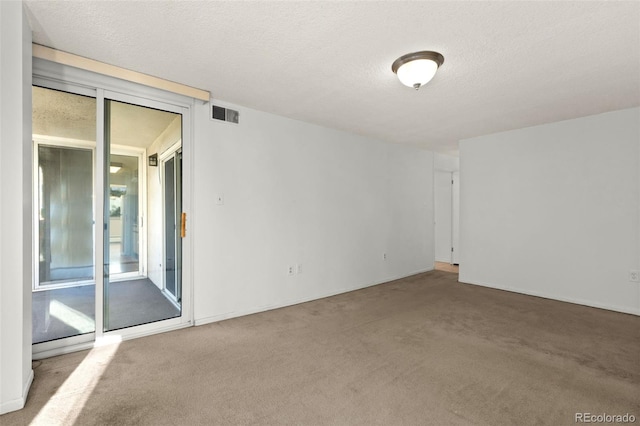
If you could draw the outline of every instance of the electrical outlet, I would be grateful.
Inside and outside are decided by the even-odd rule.
[[[629,281],[638,283],[639,281],[640,283],[640,272],[637,270],[630,270],[629,273]]]
[[[302,272],[302,266],[299,262],[296,266],[296,274],[301,274]]]
[[[294,273],[294,266],[288,266],[287,273],[289,275],[293,275]]]
[[[387,254],[385,253],[383,253],[383,260],[387,260]]]

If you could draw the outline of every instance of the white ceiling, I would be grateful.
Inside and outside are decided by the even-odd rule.
[[[212,91],[213,98],[289,117],[399,143],[413,144],[444,153],[455,153],[460,139],[640,105],[640,2],[593,1],[425,2],[216,2],[210,1],[176,2],[25,1],[27,11],[34,33],[34,42],[115,65]],[[443,54],[446,60],[434,79],[417,92],[401,85],[391,70],[391,63],[400,55],[419,50],[434,50]]]

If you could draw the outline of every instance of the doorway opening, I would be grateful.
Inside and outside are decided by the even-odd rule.
[[[435,263],[435,267],[434,269],[436,270],[454,273],[458,274],[459,272],[459,265],[451,264],[446,262],[442,262],[436,261]]]
[[[459,173],[455,171],[436,170],[434,174],[435,239],[435,269],[450,272],[458,273],[459,259]]]

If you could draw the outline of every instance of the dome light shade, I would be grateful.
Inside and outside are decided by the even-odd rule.
[[[405,55],[396,60],[392,65],[392,71],[396,73],[401,83],[409,87],[413,87],[417,90],[422,86],[429,82],[435,75],[437,70],[444,62],[444,58],[440,53],[429,51],[422,51]]]

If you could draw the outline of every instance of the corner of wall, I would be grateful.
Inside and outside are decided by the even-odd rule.
[[[22,208],[23,232],[22,272],[23,306],[23,360],[24,364],[23,371],[23,397],[25,403],[34,374],[31,367],[32,353],[32,308],[31,285],[33,281],[33,229],[31,225],[33,210],[31,193],[33,188],[32,175],[33,148],[32,139],[32,32],[26,14],[24,5],[22,5],[22,93],[23,109],[22,118],[23,180],[22,184],[23,196]]]
[[[632,314],[640,313],[640,285],[630,282],[629,271],[640,268],[640,109],[635,107],[473,138],[460,142],[461,162],[461,244],[460,281]]]
[[[3,266],[0,270],[0,356],[0,414],[20,409],[24,406],[33,377],[31,366],[31,281],[32,277],[31,198],[31,86],[32,79],[31,33],[22,2],[0,2],[0,69],[0,186],[1,198],[20,201],[15,203],[2,203],[0,210],[0,262]]]

